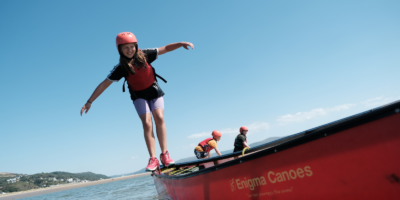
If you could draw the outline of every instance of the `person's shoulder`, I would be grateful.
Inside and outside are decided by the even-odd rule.
[[[122,73],[123,75],[124,71],[121,65],[120,64],[119,62],[118,64],[116,64],[110,72],[111,74],[114,73],[118,73],[118,74]]]
[[[215,148],[217,146],[217,142],[216,141],[212,139],[212,141],[211,139],[208,143],[211,147]]]
[[[119,62],[118,64],[114,66],[112,70],[111,69],[109,76],[108,74],[107,79],[114,82],[118,82],[121,78],[125,76],[124,70],[122,68]]]
[[[144,48],[146,49],[141,49],[141,51],[156,51],[159,49],[157,48]]]
[[[110,71],[114,71],[118,69],[118,71],[121,67],[120,63],[118,61],[118,64],[114,65],[113,69]]]
[[[157,59],[158,55],[158,48],[147,48],[149,49],[145,49],[141,50],[145,55],[148,63],[150,64]]]
[[[240,134],[239,133],[238,138],[243,139],[247,138],[243,135],[241,134]]]
[[[146,54],[150,54],[155,53],[157,54],[158,52],[158,48],[148,48],[144,49],[142,49],[140,50]]]

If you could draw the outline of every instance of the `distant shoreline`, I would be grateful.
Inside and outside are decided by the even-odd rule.
[[[29,197],[34,196],[41,195],[49,193],[57,192],[67,190],[84,187],[101,184],[113,182],[118,181],[146,176],[152,175],[151,174],[151,172],[147,172],[149,173],[145,173],[134,175],[125,176],[121,177],[105,179],[94,181],[82,183],[75,183],[67,184],[56,186],[44,188],[28,190],[19,192],[10,193],[4,194],[0,194],[0,200],[10,200]]]

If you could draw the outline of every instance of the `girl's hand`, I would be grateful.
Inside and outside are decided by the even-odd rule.
[[[188,42],[182,42],[182,46],[186,49],[189,50],[188,46],[189,46],[193,49],[194,49],[194,45],[192,43]]]
[[[83,112],[86,110],[85,114],[88,112],[91,106],[91,103],[88,102],[82,107],[81,112],[82,113],[80,113],[82,117]]]
[[[162,47],[158,48],[158,55],[161,55],[166,53],[169,52],[173,51],[181,47],[183,47],[188,50],[189,50],[188,46],[189,46],[193,49],[194,49],[194,45],[192,43],[188,42],[180,42],[176,43],[172,43]]]

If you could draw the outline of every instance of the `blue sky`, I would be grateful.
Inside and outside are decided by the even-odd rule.
[[[77,172],[89,171],[110,175],[133,172],[145,167],[149,158],[143,136],[142,125],[127,92],[122,93],[122,81],[112,84],[93,104],[88,114],[81,117],[78,112],[99,83],[104,80],[119,58],[115,45],[115,37],[119,32],[130,31],[137,36],[140,48],[153,48],[180,41],[193,42],[195,50],[180,49],[160,56],[153,64],[159,74],[168,80],[167,84],[159,82],[165,93],[165,116],[168,138],[168,147],[171,157],[176,160],[192,156],[194,146],[210,135],[212,130],[220,130],[224,134],[218,145],[220,150],[233,149],[233,141],[241,125],[249,126],[248,142],[252,143],[268,138],[292,134],[400,99],[400,11],[400,1],[208,1],[41,1],[0,1],[0,69],[2,76],[0,80],[1,101],[0,108],[0,138],[2,150],[0,172],[33,173],[58,171]]]

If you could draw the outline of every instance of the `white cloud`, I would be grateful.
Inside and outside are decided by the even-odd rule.
[[[198,138],[208,136],[212,133],[210,132],[203,132],[201,133],[193,134],[187,137],[188,138]]]
[[[244,125],[247,126],[249,129],[249,134],[253,132],[257,132],[262,130],[266,130],[270,128],[270,127],[269,123],[263,122],[255,122],[249,125]],[[226,128],[218,130],[224,135],[237,134],[239,134],[239,130],[240,126],[236,127],[238,128]],[[207,137],[211,136],[212,131],[208,131],[210,132],[204,132],[190,135],[186,138],[194,138]]]
[[[400,97],[395,98],[389,97],[379,96],[381,97],[378,97],[372,98],[362,102],[360,103],[368,107],[376,107],[380,106],[393,102],[397,100],[399,100]]]
[[[268,130],[270,127],[269,123],[261,122],[256,122],[254,123],[253,123],[247,126],[249,129],[249,133],[256,132],[264,130]],[[237,134],[239,131],[240,130],[237,130]]]
[[[300,122],[304,121],[321,116],[327,115],[328,114],[332,112],[336,112],[344,110],[347,110],[352,107],[356,105],[357,104],[345,104],[341,105],[329,108],[319,108],[313,109],[310,111],[302,112],[298,112],[294,114],[289,114],[278,117],[277,121],[279,122],[279,125],[284,125],[293,122]]]
[[[226,129],[222,129],[220,130],[221,134],[225,134],[224,135],[228,134],[232,134],[237,133],[239,128],[236,129],[232,128],[224,128]]]
[[[309,111],[302,112],[298,112],[293,114],[289,114],[278,117],[276,121],[281,125],[284,125],[295,122],[301,122],[312,119],[318,117],[328,115],[329,113],[342,111],[347,110],[357,105],[364,105],[370,107],[375,107],[383,105],[400,99],[400,96],[396,98],[388,97],[390,98],[385,98],[382,96],[380,97],[376,97],[368,100],[353,104],[350,103],[328,108],[316,108]],[[270,124],[265,122],[255,122],[249,125],[244,125],[249,128],[249,134],[260,131],[264,130],[268,130],[270,128]],[[239,133],[239,126],[234,128],[226,128],[218,130],[224,135],[233,135]],[[187,138],[198,138],[211,137],[212,130],[208,131],[194,134],[188,136]]]
[[[139,156],[132,156],[131,159],[135,159],[140,157]]]
[[[345,110],[347,110],[356,105],[357,104],[345,104],[337,106],[330,108],[325,109],[328,111],[326,112],[335,112]]]

